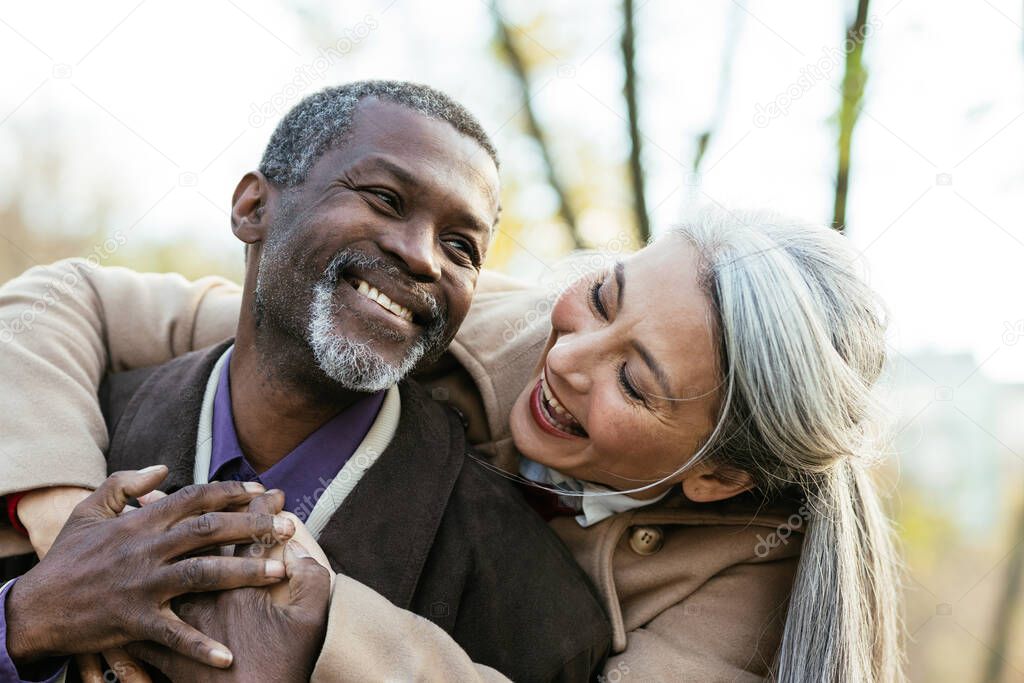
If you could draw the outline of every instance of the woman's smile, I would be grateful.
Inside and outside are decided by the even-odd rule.
[[[562,438],[585,438],[587,434],[581,423],[562,404],[552,390],[547,380],[546,373],[542,371],[541,375],[532,392],[530,400],[531,414],[541,429],[555,436]]]

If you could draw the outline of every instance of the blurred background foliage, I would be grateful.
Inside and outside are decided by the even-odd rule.
[[[1024,526],[1024,320],[1020,282],[1023,115],[1021,5],[1000,0],[941,6],[915,0],[786,3],[719,1],[691,5],[655,0],[604,3],[476,0],[447,3],[371,0],[327,4],[308,0],[190,3],[116,1],[96,11],[70,3],[0,10],[0,55],[8,64],[0,116],[0,281],[59,258],[97,254],[103,264],[241,279],[243,252],[228,230],[228,199],[240,175],[255,165],[275,121],[300,97],[332,83],[371,77],[418,79],[450,92],[477,113],[496,140],[503,163],[503,215],[487,265],[535,281],[551,280],[556,261],[576,248],[634,249],[700,204],[769,207],[841,228],[861,250],[873,281],[893,307],[892,359],[885,385],[897,431],[892,459],[880,474],[905,551],[909,670],[914,681],[1024,681],[1024,608],[1020,596]],[[110,251],[101,246],[114,234],[125,236],[124,246]]]

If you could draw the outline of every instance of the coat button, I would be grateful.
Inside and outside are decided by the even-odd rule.
[[[643,556],[655,554],[662,548],[664,540],[664,534],[661,528],[656,526],[637,526],[632,529],[630,536],[629,543],[632,550],[639,555]]]

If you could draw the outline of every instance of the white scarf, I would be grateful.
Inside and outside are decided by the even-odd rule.
[[[534,482],[562,490],[573,495],[559,495],[559,503],[574,509],[579,513],[575,518],[582,527],[589,527],[617,513],[646,506],[662,500],[669,490],[654,498],[641,500],[622,493],[616,493],[611,489],[591,482],[581,481],[568,477],[546,466],[521,456],[519,469],[522,476]]]

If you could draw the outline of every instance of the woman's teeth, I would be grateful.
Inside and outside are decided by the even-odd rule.
[[[389,297],[368,284],[367,282],[360,280],[355,280],[353,283],[357,292],[367,298],[373,301],[385,309],[397,316],[407,321],[411,322],[413,318],[411,311],[403,306],[391,301]]]
[[[554,395],[547,383],[546,376],[542,375],[541,379],[542,389],[542,395],[544,399],[544,407],[548,410],[548,414],[557,422],[559,426],[572,433],[585,433],[579,421],[570,413],[565,409]]]

